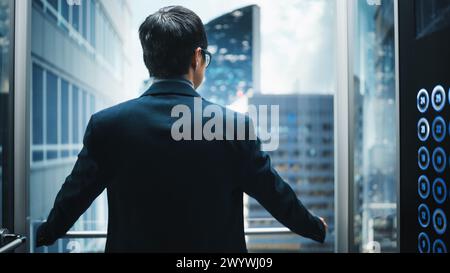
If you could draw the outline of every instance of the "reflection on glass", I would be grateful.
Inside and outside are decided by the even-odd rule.
[[[354,243],[357,250],[363,252],[390,252],[396,250],[397,234],[396,195],[397,197],[396,158],[396,118],[395,55],[394,20],[394,7],[393,0],[383,1],[381,5],[369,5],[366,1],[353,0],[354,8],[355,27],[353,35],[354,50],[354,115],[353,119],[354,127],[353,135],[354,139],[354,227],[355,234]]]
[[[420,38],[440,30],[446,27],[450,26],[450,0],[415,0],[416,20],[417,36]]]
[[[10,82],[11,72],[11,53],[12,55],[11,46],[11,32],[12,34],[11,23],[12,1],[8,0],[0,0],[0,227],[5,224],[4,222],[4,206],[3,202],[5,202],[4,195],[4,188],[7,187],[8,181],[8,172],[10,156],[9,148],[10,146],[10,118],[11,102],[10,104],[12,82]]]

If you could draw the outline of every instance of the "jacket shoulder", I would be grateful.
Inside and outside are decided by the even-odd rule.
[[[107,108],[100,111],[94,114],[93,117],[96,123],[99,123],[111,121],[115,121],[123,117],[128,113],[134,109],[139,105],[138,102],[139,99],[132,99]]]

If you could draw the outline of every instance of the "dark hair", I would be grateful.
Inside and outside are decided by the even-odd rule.
[[[139,27],[139,33],[140,39],[143,49],[144,62],[149,71],[151,77],[163,78],[180,76],[188,73],[192,57],[196,48],[200,47],[206,49],[208,45],[206,33],[204,26],[199,16],[190,10],[181,6],[170,6],[161,9],[157,12],[147,17],[143,24]]]

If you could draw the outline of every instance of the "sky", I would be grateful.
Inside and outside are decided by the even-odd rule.
[[[147,79],[147,72],[141,62],[141,51],[137,31],[138,27],[148,15],[155,12],[162,7],[172,5],[182,5],[196,12],[201,18],[205,24],[217,17],[232,10],[252,4],[258,4],[261,9],[261,88],[263,93],[285,94],[296,93],[312,93],[329,94],[335,92],[336,84],[336,59],[335,0],[199,0],[131,0],[130,2],[133,13],[133,30],[134,50],[140,54],[134,54],[137,65],[136,77],[141,81]]]

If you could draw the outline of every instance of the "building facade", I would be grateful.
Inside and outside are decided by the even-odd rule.
[[[130,72],[131,63],[127,47],[130,40],[129,33],[131,26],[131,12],[128,0],[113,1],[101,0],[32,0],[31,18],[31,68],[29,112],[30,138],[30,176],[29,180],[30,196],[29,210],[30,230],[32,235],[39,224],[47,218],[55,197],[66,177],[71,171],[82,146],[84,132],[91,115],[101,109],[137,95],[137,90],[131,90],[125,85],[131,77]],[[105,195],[102,195],[74,226],[74,230],[105,230],[107,223],[107,209]],[[97,240],[87,240],[73,241],[61,240],[55,245],[38,251],[50,252],[93,251],[102,250],[104,242]],[[32,252],[34,245],[34,237],[30,241]]]
[[[328,236],[324,245],[318,244],[308,239],[302,238],[296,235],[264,236],[250,236],[247,241],[249,250],[255,252],[283,252],[287,251],[294,252],[332,252],[334,248],[334,110],[333,95],[263,95],[257,94],[249,99],[249,104],[257,106],[264,105],[279,105],[279,149],[269,153],[273,165],[280,175],[294,190],[305,206],[317,215],[325,218],[330,226]],[[247,217],[247,227],[252,228],[265,228],[282,227],[256,200],[249,198],[246,203]]]

